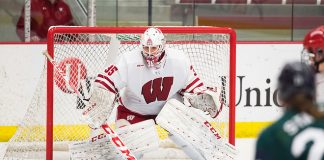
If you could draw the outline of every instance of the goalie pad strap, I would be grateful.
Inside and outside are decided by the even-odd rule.
[[[227,153],[224,140],[223,136],[214,128],[210,124],[203,116],[199,115],[198,110],[188,107],[183,104],[175,99],[170,99],[165,105],[157,117],[156,122],[162,127],[171,133],[190,143],[200,153],[207,159],[218,159],[216,158],[225,159],[233,159],[229,157],[234,157],[234,155],[230,155],[230,153]]]

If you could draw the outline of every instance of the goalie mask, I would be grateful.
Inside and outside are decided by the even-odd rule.
[[[310,64],[314,66],[317,72],[319,72],[319,65],[324,62],[324,52],[323,54],[324,48],[324,26],[321,26],[307,33],[304,39],[303,44],[304,48],[302,52],[302,61],[308,64]]]
[[[159,29],[152,27],[153,28],[148,28],[141,37],[142,53],[143,56],[146,62],[148,67],[160,68],[160,64],[164,61],[165,57],[164,46],[165,48],[165,38],[163,34]]]

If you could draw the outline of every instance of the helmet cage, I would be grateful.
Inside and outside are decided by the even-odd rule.
[[[143,57],[147,63],[147,66],[150,67],[154,67],[159,68],[159,66],[164,56],[162,53],[164,52],[165,44],[165,39],[163,34],[159,29],[155,28],[151,27],[153,28],[148,28],[144,33],[141,38],[142,52]]]

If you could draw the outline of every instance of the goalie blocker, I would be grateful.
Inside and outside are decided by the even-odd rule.
[[[220,134],[218,132],[207,120],[207,119],[198,114],[197,111],[190,107],[186,106],[182,103],[175,99],[170,99],[165,105],[161,111],[157,116],[156,121],[158,124],[169,132],[170,139],[171,139],[180,147],[181,147],[188,156],[193,159],[206,160],[213,159],[217,159],[230,160],[235,159],[236,153],[234,146],[224,141]]]

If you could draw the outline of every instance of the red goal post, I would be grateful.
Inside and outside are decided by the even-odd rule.
[[[179,34],[177,35],[186,34],[200,34],[205,35],[216,34],[223,34],[229,37],[228,42],[224,41],[215,41],[216,44],[219,45],[223,43],[228,43],[229,47],[228,60],[229,60],[228,64],[229,74],[229,89],[228,104],[229,108],[228,117],[228,140],[231,144],[235,145],[235,88],[236,66],[236,34],[234,30],[229,28],[207,27],[157,27],[165,34]],[[126,34],[130,35],[135,34],[140,34],[144,32],[148,27],[81,27],[53,27],[49,29],[48,36],[48,51],[51,56],[55,58],[55,49],[54,45],[58,43],[54,40],[57,40],[56,35],[61,34],[82,34],[80,35],[87,34],[93,35],[98,34]],[[54,92],[53,94],[54,86],[54,74],[52,65],[47,62],[48,71],[47,78],[47,137],[47,151],[51,152],[53,143],[53,112]],[[198,41],[186,42],[183,40],[174,43],[195,43],[199,44],[208,43],[214,43],[196,40]],[[84,42],[81,39],[81,42],[76,41],[75,43],[100,43],[95,41],[91,42],[91,40]],[[126,44],[130,42],[128,42],[121,39],[121,44]],[[167,43],[173,43],[168,40],[168,36],[167,35]],[[138,43],[132,41],[129,43]]]

